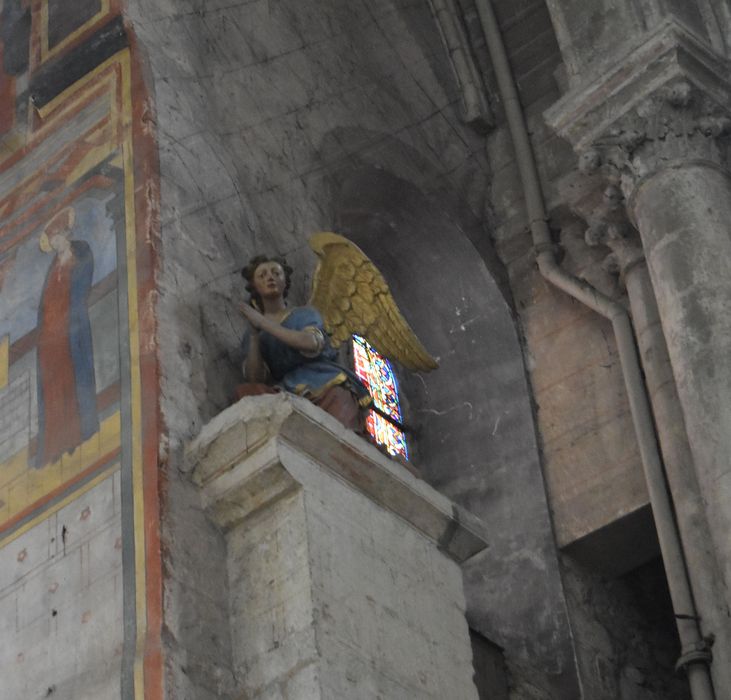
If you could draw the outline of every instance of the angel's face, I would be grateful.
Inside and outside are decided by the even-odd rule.
[[[284,293],[286,282],[286,278],[284,270],[280,264],[274,261],[268,261],[258,265],[254,273],[253,282],[254,288],[261,298],[274,298],[281,297]]]

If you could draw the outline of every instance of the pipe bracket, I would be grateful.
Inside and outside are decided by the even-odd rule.
[[[676,672],[686,671],[689,666],[696,663],[701,663],[710,666],[713,658],[708,641],[704,639],[699,641],[692,647],[684,651],[678,660],[675,667]]]

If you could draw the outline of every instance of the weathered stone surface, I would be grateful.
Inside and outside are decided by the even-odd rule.
[[[726,42],[723,37],[728,25],[728,13],[712,7],[712,3],[695,0],[674,0],[667,2],[632,0],[617,0],[593,2],[589,7],[578,0],[546,0],[548,5],[566,66],[570,84],[575,87],[602,74],[610,73],[620,60],[647,41],[647,30],[651,31],[661,25],[673,25],[699,38],[720,53],[727,51]],[[587,21],[586,12],[591,12],[591,20]]]
[[[164,585],[164,611],[166,630],[166,669],[168,686],[181,696],[195,698],[231,698],[234,689],[231,650],[231,632],[228,601],[228,579],[225,575],[211,576],[213,570],[225,571],[226,563],[225,541],[222,535],[205,516],[201,509],[198,489],[186,479],[172,479],[167,494],[168,500],[176,506],[166,508],[164,523],[165,559],[166,575]]]
[[[479,522],[303,398],[282,394],[244,399],[209,423],[187,452],[197,482],[207,478],[201,488],[205,510],[226,532],[232,655],[236,687],[248,697],[288,697],[337,698],[376,695],[386,698],[476,698],[461,573],[458,564],[486,547]],[[268,439],[247,447],[235,437],[235,426],[245,435],[248,422],[265,426]]]
[[[170,434],[172,474],[176,479],[177,447],[230,402],[231,389],[240,377],[242,321],[235,307],[244,292],[237,271],[249,256],[264,250],[285,253],[298,270],[291,292],[292,303],[304,302],[312,261],[304,236],[320,228],[370,236],[369,254],[380,249],[390,261],[383,270],[409,304],[405,312],[444,347],[442,378],[414,377],[404,381],[409,420],[419,429],[415,448],[436,467],[424,473],[451,497],[491,520],[491,527],[504,529],[501,542],[479,566],[491,570],[493,561],[511,561],[512,552],[526,548],[539,553],[514,560],[524,568],[520,612],[512,616],[511,567],[501,567],[500,579],[487,588],[477,575],[468,592],[471,622],[501,643],[528,636],[538,618],[568,637],[555,565],[546,586],[531,563],[553,555],[549,518],[535,445],[530,403],[510,309],[500,295],[504,278],[484,226],[484,194],[488,181],[482,138],[462,125],[459,115],[460,100],[427,3],[360,3],[322,2],[252,3],[194,3],[162,13],[147,3],[129,2],[128,15],[149,55],[156,90],[165,105],[156,116],[161,148],[163,244],[158,315],[163,377],[163,412]],[[468,281],[459,259],[470,262],[469,290],[451,283],[432,244],[455,255],[455,275]],[[494,508],[495,494],[520,494],[518,511],[537,509],[541,515],[512,523],[511,508]],[[358,201],[342,191],[348,186],[366,193],[380,171],[387,205]],[[547,89],[552,66],[543,65],[533,53],[523,67]],[[359,209],[370,211],[383,228],[356,227],[348,217]],[[427,271],[417,286],[410,261],[418,252]],[[438,296],[438,321],[424,302]],[[510,459],[520,468],[506,468]]]
[[[299,451],[382,507],[391,511],[417,529],[448,555],[460,563],[486,547],[484,528],[478,519],[437,492],[400,465],[384,456],[374,447],[305,399],[283,393],[275,395],[243,399],[209,422],[187,451],[188,464],[195,464],[194,479],[199,483],[204,482],[203,503],[222,527],[228,530],[267,502],[253,501],[246,510],[248,500],[239,501],[239,494],[272,493],[272,501],[293,488],[307,485],[306,477],[291,469],[281,456],[282,448]],[[249,423],[264,433],[259,440],[247,445],[239,439],[240,434],[246,434]],[[233,502],[239,505],[234,515],[228,509]]]
[[[730,525],[726,498],[731,480],[728,458],[729,450],[728,417],[731,413],[728,389],[731,378],[724,359],[728,353],[731,334],[728,318],[729,288],[724,270],[731,257],[728,241],[728,202],[731,185],[728,174],[711,165],[695,164],[675,170],[660,172],[644,183],[635,200],[634,209],[645,246],[649,270],[658,303],[699,482],[706,503],[709,523],[727,587],[731,578],[731,552],[726,534]]]
[[[110,475],[96,486],[47,519],[42,520],[0,550],[0,666],[3,670],[3,693],[7,698],[48,697],[113,700],[120,697],[120,672],[123,640],[122,561],[119,489],[118,475]]]
[[[579,665],[581,670],[585,698],[593,700],[685,700],[689,697],[685,681],[672,672],[679,650],[672,617],[669,597],[660,560],[655,560],[620,578],[604,578],[565,557],[563,571]]]
[[[714,131],[714,119],[726,112],[731,89],[726,80],[726,61],[684,27],[674,22],[667,22],[643,37],[642,45],[616,63],[611,70],[591,81],[583,82],[545,112],[546,120],[554,130],[568,140],[579,154],[595,146],[605,146],[626,154],[610,155],[608,159],[618,170],[629,164],[627,154],[631,155],[642,143],[659,141],[666,135],[701,133]],[[687,146],[683,148],[683,139],[677,139],[678,156],[689,156]],[[691,92],[703,96],[703,101],[695,99],[690,110]],[[648,171],[636,163],[637,176],[641,177]]]

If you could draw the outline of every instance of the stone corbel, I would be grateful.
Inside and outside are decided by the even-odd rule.
[[[460,563],[487,547],[480,522],[307,400],[283,393],[242,399],[208,423],[187,451],[188,468],[199,487],[206,514],[223,530],[226,547],[226,565],[210,575],[227,577],[229,630],[236,698],[282,697],[295,698],[369,697],[377,690],[391,698],[388,688],[429,688],[438,696],[477,700]]]
[[[601,203],[587,216],[588,226],[585,233],[585,242],[591,247],[606,246],[611,252],[604,261],[604,269],[612,274],[618,274],[622,285],[628,271],[644,260],[644,254],[639,236],[629,220],[624,203],[624,197],[621,190],[618,186],[610,184],[603,191]]]
[[[579,221],[572,220],[574,226],[583,226],[583,236],[585,244],[593,248],[606,248],[610,250],[601,265],[603,271],[619,282],[620,287],[615,287],[614,291],[603,290],[611,296],[615,296],[623,287],[626,273],[645,258],[638,234],[629,218],[616,169],[612,167],[603,167],[600,153],[593,151],[586,155],[599,159],[596,167],[586,168],[586,161],[562,179],[558,187],[566,206]]]

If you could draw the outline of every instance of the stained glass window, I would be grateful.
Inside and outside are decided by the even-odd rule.
[[[370,409],[366,421],[367,430],[377,444],[381,445],[392,455],[408,459],[408,449],[404,431],[399,427],[402,423],[402,414],[400,406],[397,382],[389,361],[381,355],[362,337],[353,335],[354,370],[368,389],[378,410]]]

